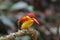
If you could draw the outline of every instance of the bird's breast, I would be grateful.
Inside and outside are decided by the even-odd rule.
[[[21,29],[26,29],[32,26],[33,22],[33,20],[30,20],[23,22],[21,26]]]

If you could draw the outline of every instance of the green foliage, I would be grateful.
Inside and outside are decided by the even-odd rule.
[[[0,0],[0,2],[3,2],[3,0]]]

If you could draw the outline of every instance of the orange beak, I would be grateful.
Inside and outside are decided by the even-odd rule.
[[[39,22],[36,20],[38,19],[32,18],[35,23],[39,25]]]

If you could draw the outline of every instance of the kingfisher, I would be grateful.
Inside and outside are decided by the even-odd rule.
[[[24,29],[28,29],[34,24],[32,23],[37,23],[35,24],[39,25],[39,23],[35,17],[36,16],[32,13],[28,13],[28,14],[19,19],[18,20],[18,25],[19,29],[24,30]]]

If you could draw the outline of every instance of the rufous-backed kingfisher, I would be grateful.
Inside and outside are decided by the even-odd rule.
[[[39,22],[35,19],[35,15],[32,13],[28,13],[28,14],[19,19],[18,22],[19,29],[24,30],[22,29],[27,29],[33,25],[33,23],[35,23],[39,25]]]

